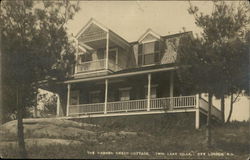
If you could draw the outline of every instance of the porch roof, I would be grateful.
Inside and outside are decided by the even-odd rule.
[[[91,77],[74,79],[64,81],[58,83],[65,83],[63,84],[71,83],[75,83],[87,81],[97,80],[106,79],[122,77],[126,77],[130,76],[146,74],[150,73],[161,72],[165,71],[174,70],[178,68],[175,64],[171,63],[173,64],[156,65],[144,67],[132,68],[119,71],[108,75],[95,77]]]

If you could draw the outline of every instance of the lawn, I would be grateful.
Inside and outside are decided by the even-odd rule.
[[[24,130],[26,146],[29,158],[79,158],[136,158],[144,159],[153,158],[170,158],[175,159],[182,158],[187,158],[196,159],[200,158],[207,159],[232,159],[243,160],[247,159],[249,153],[250,139],[249,122],[233,122],[226,125],[213,127],[213,134],[212,148],[207,149],[205,141],[205,126],[198,130],[178,127],[177,128],[169,127],[164,128],[156,126],[152,130],[138,127],[137,129],[132,129],[128,126],[114,127],[107,125],[101,125],[77,122],[69,120],[55,119],[26,119],[24,122]],[[4,158],[18,158],[18,152],[16,134],[16,121],[12,121],[0,126],[0,155]],[[153,131],[157,128],[157,132]]]

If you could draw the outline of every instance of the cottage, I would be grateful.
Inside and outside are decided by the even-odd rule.
[[[185,112],[192,112],[195,120],[195,127],[199,128],[201,115],[206,115],[208,110],[208,102],[199,95],[185,95],[182,91],[178,84],[178,80],[176,77],[176,71],[178,68],[175,63],[177,53],[175,49],[176,44],[178,44],[180,37],[192,33],[188,32],[165,36],[162,36],[149,29],[135,42],[128,42],[114,32],[93,19],[90,19],[88,23],[80,30],[76,37],[77,44],[76,61],[73,72],[70,78],[60,83],[57,88],[57,92],[60,100],[57,106],[57,115],[64,117],[77,117],[81,118],[90,117],[97,117],[120,116],[168,113],[172,113],[177,114]],[[211,111],[214,119],[221,120],[221,115],[220,110],[213,106]]]

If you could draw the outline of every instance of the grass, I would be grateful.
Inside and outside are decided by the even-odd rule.
[[[212,144],[212,148],[207,149],[205,141],[205,126],[198,130],[185,128],[181,129],[179,128],[159,127],[157,131],[144,129],[144,127],[133,130],[125,126],[121,126],[117,123],[112,125],[98,126],[90,126],[88,127],[74,124],[76,128],[91,131],[91,134],[82,133],[80,130],[74,130],[74,129],[68,120],[61,128],[60,132],[65,132],[68,134],[49,134],[40,134],[40,138],[61,138],[67,140],[78,140],[79,143],[60,144],[52,143],[45,145],[34,144],[32,145],[27,145],[28,157],[31,158],[47,158],[51,159],[64,158],[76,158],[80,159],[85,158],[104,158],[108,159],[113,158],[139,158],[143,159],[152,158],[195,158],[200,153],[206,153],[205,159],[219,158],[215,156],[213,158],[207,154],[212,153],[227,153],[234,154],[227,157],[223,155],[223,158],[230,159],[245,160],[249,154],[250,140],[249,122],[234,122],[221,126],[214,126],[212,132],[213,139]],[[6,158],[18,158],[18,152],[17,145],[6,145],[0,148],[1,157]],[[2,139],[6,141],[14,141],[12,130],[8,130],[8,136],[2,136]],[[25,134],[26,138],[35,138],[32,130],[39,128],[42,129],[37,123],[37,128],[33,127]],[[42,123],[43,127],[54,128],[49,123]],[[165,155],[160,156],[155,154],[159,152],[165,153]],[[187,155],[180,155],[185,153],[194,155],[194,157]],[[60,129],[60,125],[57,124],[58,128],[54,129]],[[72,129],[72,133],[67,133]],[[169,155],[176,153],[179,155]],[[145,153],[150,155],[142,155]],[[158,128],[156,125],[154,129]],[[94,152],[94,155],[90,154]],[[101,154],[100,152],[106,152]]]

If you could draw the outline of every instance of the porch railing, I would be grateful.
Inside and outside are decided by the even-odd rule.
[[[184,96],[180,97],[176,97],[156,98],[152,98],[150,101],[150,110],[168,110],[189,109],[195,109],[197,105],[196,105],[198,101],[198,103],[199,107],[206,112],[208,111],[208,102],[202,98],[197,99],[196,96]],[[106,108],[107,113],[124,112],[143,111],[147,111],[148,107],[148,100],[146,99],[140,99],[138,100],[119,101],[113,102],[107,102],[107,110]],[[105,110],[105,103],[93,103],[95,104],[90,104],[70,105],[69,108],[69,116],[88,114],[104,114]],[[219,119],[221,119],[221,111],[214,106],[212,106],[211,110],[211,114]]]
[[[195,98],[197,97],[193,96],[186,96],[182,97],[176,97],[158,98],[154,98],[150,100],[150,110],[155,110],[159,109],[164,110],[168,110],[184,108],[194,108],[196,103]],[[147,105],[147,99],[140,99],[138,100],[119,101],[113,102],[107,102],[107,113],[122,112],[142,111],[146,111],[148,106]],[[104,111],[105,103],[95,103],[93,104],[86,104],[74,105],[70,105],[69,110],[69,115],[91,114],[96,113],[104,113]]]
[[[147,108],[147,99],[143,99],[139,100],[131,100],[125,101],[109,102],[107,104],[107,112],[119,112],[126,111],[124,112],[131,111],[135,111],[146,110]]]
[[[195,107],[196,103],[196,97],[194,96],[184,96],[180,97],[175,97],[159,98],[151,99],[150,108],[151,109],[166,109],[168,110],[182,108],[186,108]]]
[[[195,107],[196,105],[196,96],[184,96],[180,97],[173,97],[173,108],[177,109],[180,108]]]
[[[94,103],[92,104],[86,104],[74,105],[70,105],[69,110],[69,115],[73,115],[86,114],[103,113],[104,111],[104,103]]]
[[[153,98],[155,99],[151,99],[150,105],[150,109],[167,109],[165,110],[170,109],[170,99],[173,99],[171,98]]]

